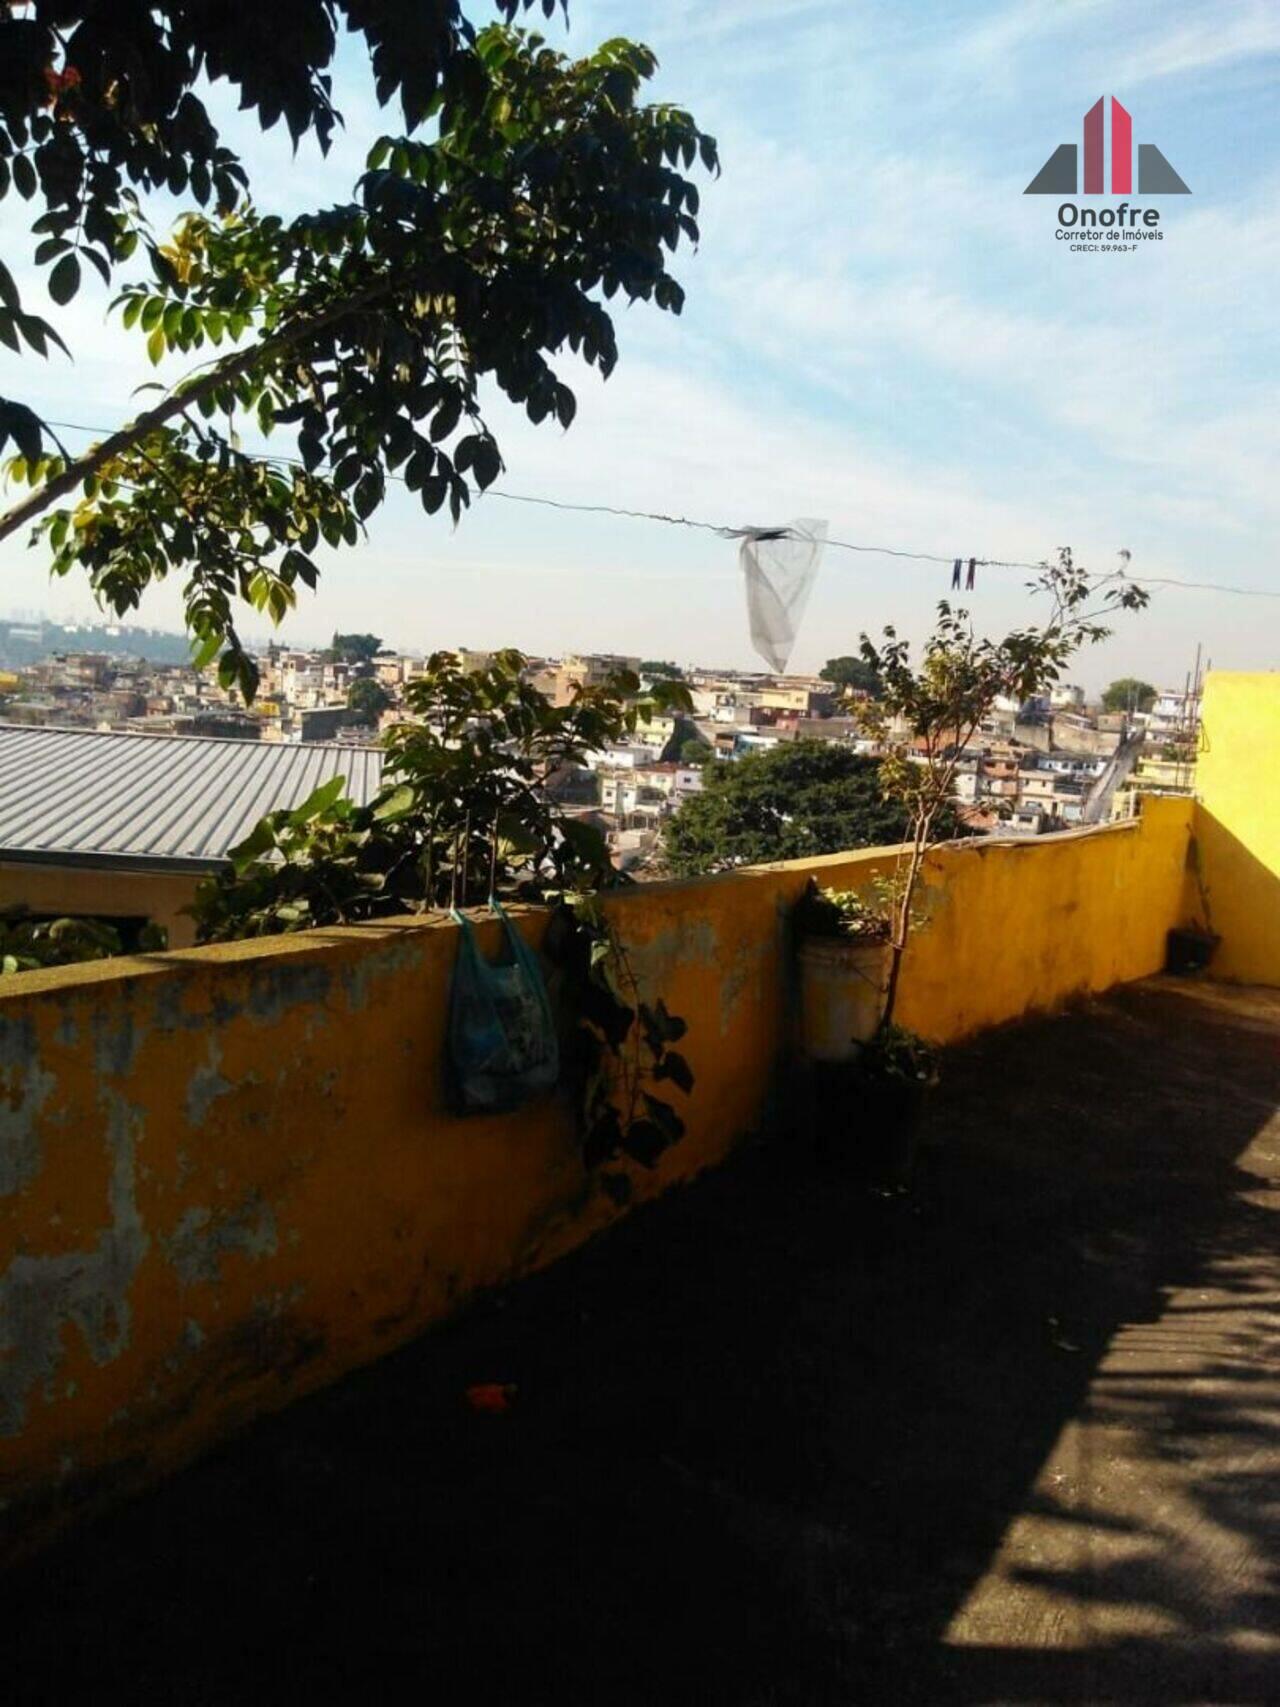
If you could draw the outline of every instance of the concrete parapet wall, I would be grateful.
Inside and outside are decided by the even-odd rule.
[[[559,1094],[505,1117],[460,1119],[446,1109],[441,1050],[458,932],[447,922],[402,921],[23,974],[0,981],[0,1525],[17,1534],[171,1467],[240,1423],[385,1352],[453,1312],[470,1296],[546,1263],[603,1227],[619,1213],[580,1162],[571,1107]],[[937,850],[928,864],[930,926],[908,952],[899,1018],[942,1042],[1160,969],[1166,929],[1183,915],[1190,801],[1151,801],[1139,823],[1018,843],[972,842]],[[794,1018],[788,913],[809,879],[848,889],[894,861],[890,849],[622,891],[608,903],[647,991],[689,1021],[683,1048],[696,1076],[685,1139],[635,1183],[640,1200],[721,1161],[738,1138],[766,1122]],[[520,927],[536,946],[546,915],[520,912]]]

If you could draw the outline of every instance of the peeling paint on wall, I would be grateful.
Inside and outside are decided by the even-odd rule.
[[[356,1013],[365,1009],[375,986],[403,971],[411,964],[414,956],[412,942],[402,941],[385,946],[341,968],[341,981],[344,993],[352,1011]]]
[[[55,1076],[43,1069],[37,1055],[34,1026],[28,1017],[0,1028],[0,1195],[13,1194],[37,1174],[41,1164],[39,1116],[56,1084]]]
[[[162,1241],[165,1254],[183,1284],[214,1283],[221,1279],[221,1265],[224,1257],[238,1251],[256,1260],[275,1254],[278,1248],[277,1228],[274,1213],[258,1192],[252,1192],[235,1209],[215,1211],[203,1206],[192,1207],[185,1212],[172,1235]]]
[[[125,1006],[123,1013],[102,1007],[95,1009],[92,1020],[94,1055],[96,1069],[99,1074],[122,1077],[128,1074],[135,1060],[138,1039],[134,1016],[129,1006]]]
[[[729,1036],[740,1001],[750,994],[761,995],[761,980],[774,948],[773,942],[762,939],[739,945],[731,961],[723,967],[720,985],[719,1012],[720,1031],[722,1036]]]
[[[253,970],[246,1010],[256,1021],[269,1023],[279,1021],[293,1010],[301,1008],[312,1012],[323,1009],[329,997],[333,981],[331,969],[325,965],[312,965],[304,961],[299,964],[270,964]]]
[[[203,1125],[211,1107],[217,1099],[230,1093],[235,1087],[220,1071],[222,1052],[217,1033],[211,1035],[206,1062],[193,1069],[187,1086],[186,1109],[188,1123],[195,1128]]]
[[[105,1111],[105,1138],[112,1160],[108,1195],[112,1222],[92,1249],[47,1256],[16,1256],[0,1280],[0,1436],[22,1432],[32,1392],[43,1382],[48,1399],[66,1351],[66,1328],[78,1328],[94,1363],[103,1364],[117,1358],[130,1342],[130,1287],[150,1242],[139,1217],[135,1193],[136,1144],[141,1131],[141,1113],[116,1092],[104,1089],[100,1099]]]

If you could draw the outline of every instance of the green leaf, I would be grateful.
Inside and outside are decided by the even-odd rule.
[[[485,438],[478,444],[474,453],[473,466],[476,482],[482,490],[488,488],[497,477],[501,466],[501,457],[496,443],[491,439]]]
[[[647,1092],[641,1092],[641,1098],[651,1119],[662,1132],[668,1143],[675,1143],[683,1136],[685,1129],[684,1122],[671,1105]]]
[[[622,1147],[625,1153],[647,1169],[653,1169],[671,1142],[656,1121],[640,1119],[631,1122],[624,1131],[622,1137]]]
[[[694,1077],[684,1056],[675,1051],[666,1050],[654,1069],[654,1080],[669,1080],[686,1094],[691,1094],[694,1084]]]
[[[321,785],[297,807],[290,811],[288,821],[292,826],[301,826],[307,824],[322,814],[338,800],[345,788],[345,776],[338,775]]]
[[[42,422],[26,405],[0,400],[0,448],[10,437],[17,446],[20,456],[30,467],[40,462],[42,449]],[[16,479],[18,470],[11,467],[10,476]]]
[[[608,845],[603,833],[596,827],[580,820],[567,819],[560,826],[562,837],[575,858],[585,865],[600,868],[608,862]]]
[[[679,1041],[687,1032],[687,1023],[683,1018],[669,1013],[663,1000],[660,996],[654,1004],[654,1016],[664,1041],[669,1042]]]
[[[146,346],[148,355],[152,365],[157,365],[164,356],[166,348],[166,338],[163,324],[157,324],[149,335]]]
[[[417,797],[414,788],[401,784],[379,799],[373,809],[373,816],[376,821],[382,822],[401,819],[414,809]]]
[[[223,637],[220,633],[209,634],[203,641],[195,640],[192,644],[192,667],[197,671],[202,670],[212,661],[220,649]]]
[[[228,856],[237,875],[241,875],[262,856],[276,847],[277,839],[275,831],[269,819],[265,818],[258,822],[246,838],[229,850]]]
[[[149,257],[153,272],[161,286],[166,289],[180,288],[180,282],[176,271],[172,263],[154,244],[149,249]]]
[[[53,268],[48,281],[49,292],[55,302],[65,306],[75,295],[79,287],[81,275],[80,263],[74,252],[64,255]]]

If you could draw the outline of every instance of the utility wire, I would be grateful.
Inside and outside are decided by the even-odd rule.
[[[601,504],[574,503],[535,495],[514,493],[492,486],[482,495],[566,512],[617,516],[714,533],[723,537],[740,535],[741,529],[683,516]],[[1132,575],[1125,571],[1113,577],[1136,585],[1170,587],[1249,597],[1280,599],[1280,590],[1237,586],[1179,578]],[[827,538],[826,546],[844,551],[950,566],[955,562],[954,553],[950,556]],[[1045,564],[1030,561],[974,558],[977,567],[1039,571]],[[105,436],[116,429],[50,420],[46,425],[63,430]],[[272,453],[254,452],[256,459],[284,466],[306,467],[301,459]],[[404,485],[403,477],[389,472],[386,477]]]

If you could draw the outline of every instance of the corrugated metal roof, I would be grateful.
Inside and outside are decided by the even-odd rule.
[[[321,783],[343,774],[350,795],[363,804],[380,788],[383,754],[377,749],[0,725],[0,858],[49,856],[63,860],[120,860],[215,867],[267,811],[299,804]]]

